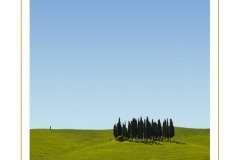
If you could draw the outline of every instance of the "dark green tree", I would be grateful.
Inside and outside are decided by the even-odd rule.
[[[131,128],[131,123],[132,122],[128,121],[128,139],[132,138],[131,137],[131,131],[132,133]]]
[[[123,132],[123,137],[126,138],[128,137],[126,125],[126,121],[124,124],[123,122],[123,127],[122,134]]]
[[[119,120],[117,124],[117,136],[122,136],[122,128],[120,118],[119,116]]]
[[[135,138],[136,140],[137,136],[137,120],[134,118],[133,117],[131,125],[132,129],[132,138]]]
[[[168,119],[167,117],[166,128],[166,132],[167,130],[166,135],[167,139],[169,140],[169,130]]]
[[[143,124],[142,117],[140,117],[139,128],[139,133],[140,137],[139,135],[140,139],[143,139]]]
[[[151,129],[150,134],[150,138],[151,136],[153,141],[154,137],[154,122],[152,118]]]
[[[140,123],[138,118],[137,125],[137,135],[139,141],[140,138]]]
[[[171,118],[170,120],[170,138],[171,138],[175,136],[173,122]]]
[[[166,120],[164,118],[162,131],[163,135],[163,138],[166,139]]]
[[[146,119],[146,128],[147,132],[146,130],[147,134],[146,138],[149,139],[150,139],[151,133],[151,125],[148,119],[148,116]]]
[[[158,121],[158,139],[160,140],[162,136],[162,129],[160,119]]]
[[[158,137],[158,126],[156,122],[154,122],[153,125],[152,129],[153,127],[153,140],[156,140]]]
[[[117,130],[116,123],[113,128],[113,134],[116,139],[117,136]]]
[[[146,139],[147,137],[146,124],[146,120],[144,118],[143,127],[143,139]]]

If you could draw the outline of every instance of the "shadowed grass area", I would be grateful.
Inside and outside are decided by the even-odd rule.
[[[64,160],[69,159],[73,160],[82,159],[115,159],[113,160],[122,159],[173,159],[184,160],[188,159],[205,160],[210,159],[210,129],[195,129],[175,127],[175,137],[169,142],[156,141],[154,142],[134,142],[127,141],[121,142],[115,141],[112,130],[75,130],[63,129],[59,130],[39,129],[30,129],[30,156],[31,160]]]

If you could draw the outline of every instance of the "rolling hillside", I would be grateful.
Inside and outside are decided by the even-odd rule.
[[[121,142],[115,141],[113,134],[113,130],[77,130],[61,129],[57,130],[53,129],[52,130],[46,129],[30,129],[30,156],[31,160],[62,160],[93,159],[115,159],[113,160],[122,159],[164,159],[193,160],[205,160],[210,159],[210,129],[195,129],[175,127],[175,135],[171,142],[165,142],[145,143],[131,142],[127,141]]]

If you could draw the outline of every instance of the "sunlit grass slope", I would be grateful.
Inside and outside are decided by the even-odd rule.
[[[87,159],[115,159],[113,160],[122,159],[157,159],[196,160],[205,160],[210,159],[210,129],[192,129],[175,127],[175,136],[172,140],[172,142],[144,143],[131,142],[127,141],[123,142],[118,142],[114,140],[113,134],[113,130],[71,130],[63,129],[59,130],[39,129],[30,129],[30,156],[31,160],[64,160]]]

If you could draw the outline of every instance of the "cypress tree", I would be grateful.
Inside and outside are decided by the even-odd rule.
[[[125,127],[123,122],[122,127],[123,125],[122,130],[122,135],[124,138],[125,131]]]
[[[151,128],[150,123],[147,116],[146,123],[146,128],[147,132],[146,130],[147,134],[146,138],[149,139],[150,137],[150,126]]]
[[[158,134],[159,140],[160,140],[162,136],[162,129],[160,119],[158,121],[158,130],[159,136]]]
[[[133,118],[132,121],[132,129],[133,133],[132,134],[133,138],[136,138],[136,125],[135,118]]]
[[[133,129],[133,138],[135,138],[136,140],[137,136],[137,121],[134,117],[133,119],[133,127],[132,125]]]
[[[116,139],[117,136],[117,128],[115,123],[113,129],[113,134]]]
[[[128,121],[128,139],[130,139],[131,135],[130,136],[131,130],[131,123],[132,122]]]
[[[139,141],[140,138],[140,123],[138,118],[137,125],[138,123],[137,128],[137,135]]]
[[[151,132],[150,133],[153,141],[154,135],[154,123],[152,118],[151,128]]]
[[[117,126],[117,136],[122,136],[122,128],[120,118],[119,116],[119,120]]]
[[[140,124],[139,128],[140,132],[139,130],[140,138],[141,139],[143,139],[143,124],[142,117],[140,117]]]
[[[128,137],[127,133],[126,122],[122,125],[124,125],[124,130],[123,135],[126,139]]]
[[[160,136],[160,130],[159,123],[160,125],[160,120],[158,118],[158,122],[157,127],[158,125],[157,132],[157,140],[161,139],[159,138]]]
[[[158,138],[158,134],[159,136],[158,131],[159,130],[158,127],[157,122],[155,122],[155,135],[156,141]]]
[[[167,136],[167,129],[166,124],[167,126],[166,122],[166,118],[164,121],[165,121],[164,124],[164,134],[166,136],[164,136],[166,140]]]
[[[166,139],[166,130],[165,132],[166,128],[166,120],[164,119],[163,123],[163,127],[162,131],[163,135],[163,138]]]
[[[148,133],[149,131],[148,135],[148,138],[151,139],[152,126],[151,125],[150,120],[148,123],[148,129],[149,127]]]
[[[136,118],[135,120],[135,126],[136,132],[135,133],[135,137],[138,138],[138,122]]]
[[[131,122],[131,137],[133,141],[134,135],[134,128],[133,119]]]
[[[168,119],[167,117],[167,122],[166,126],[167,134],[166,132],[167,136],[166,134],[168,141],[169,139],[169,130]]]
[[[175,133],[174,132],[174,128],[172,119],[170,119],[170,138],[174,137]]]
[[[134,119],[132,119],[131,124],[131,133],[132,131],[131,135],[133,141],[134,135]]]
[[[127,139],[128,135],[126,124],[126,120],[125,123],[125,136]]]
[[[143,138],[146,139],[146,121],[145,123],[146,120],[144,118],[143,127]]]

